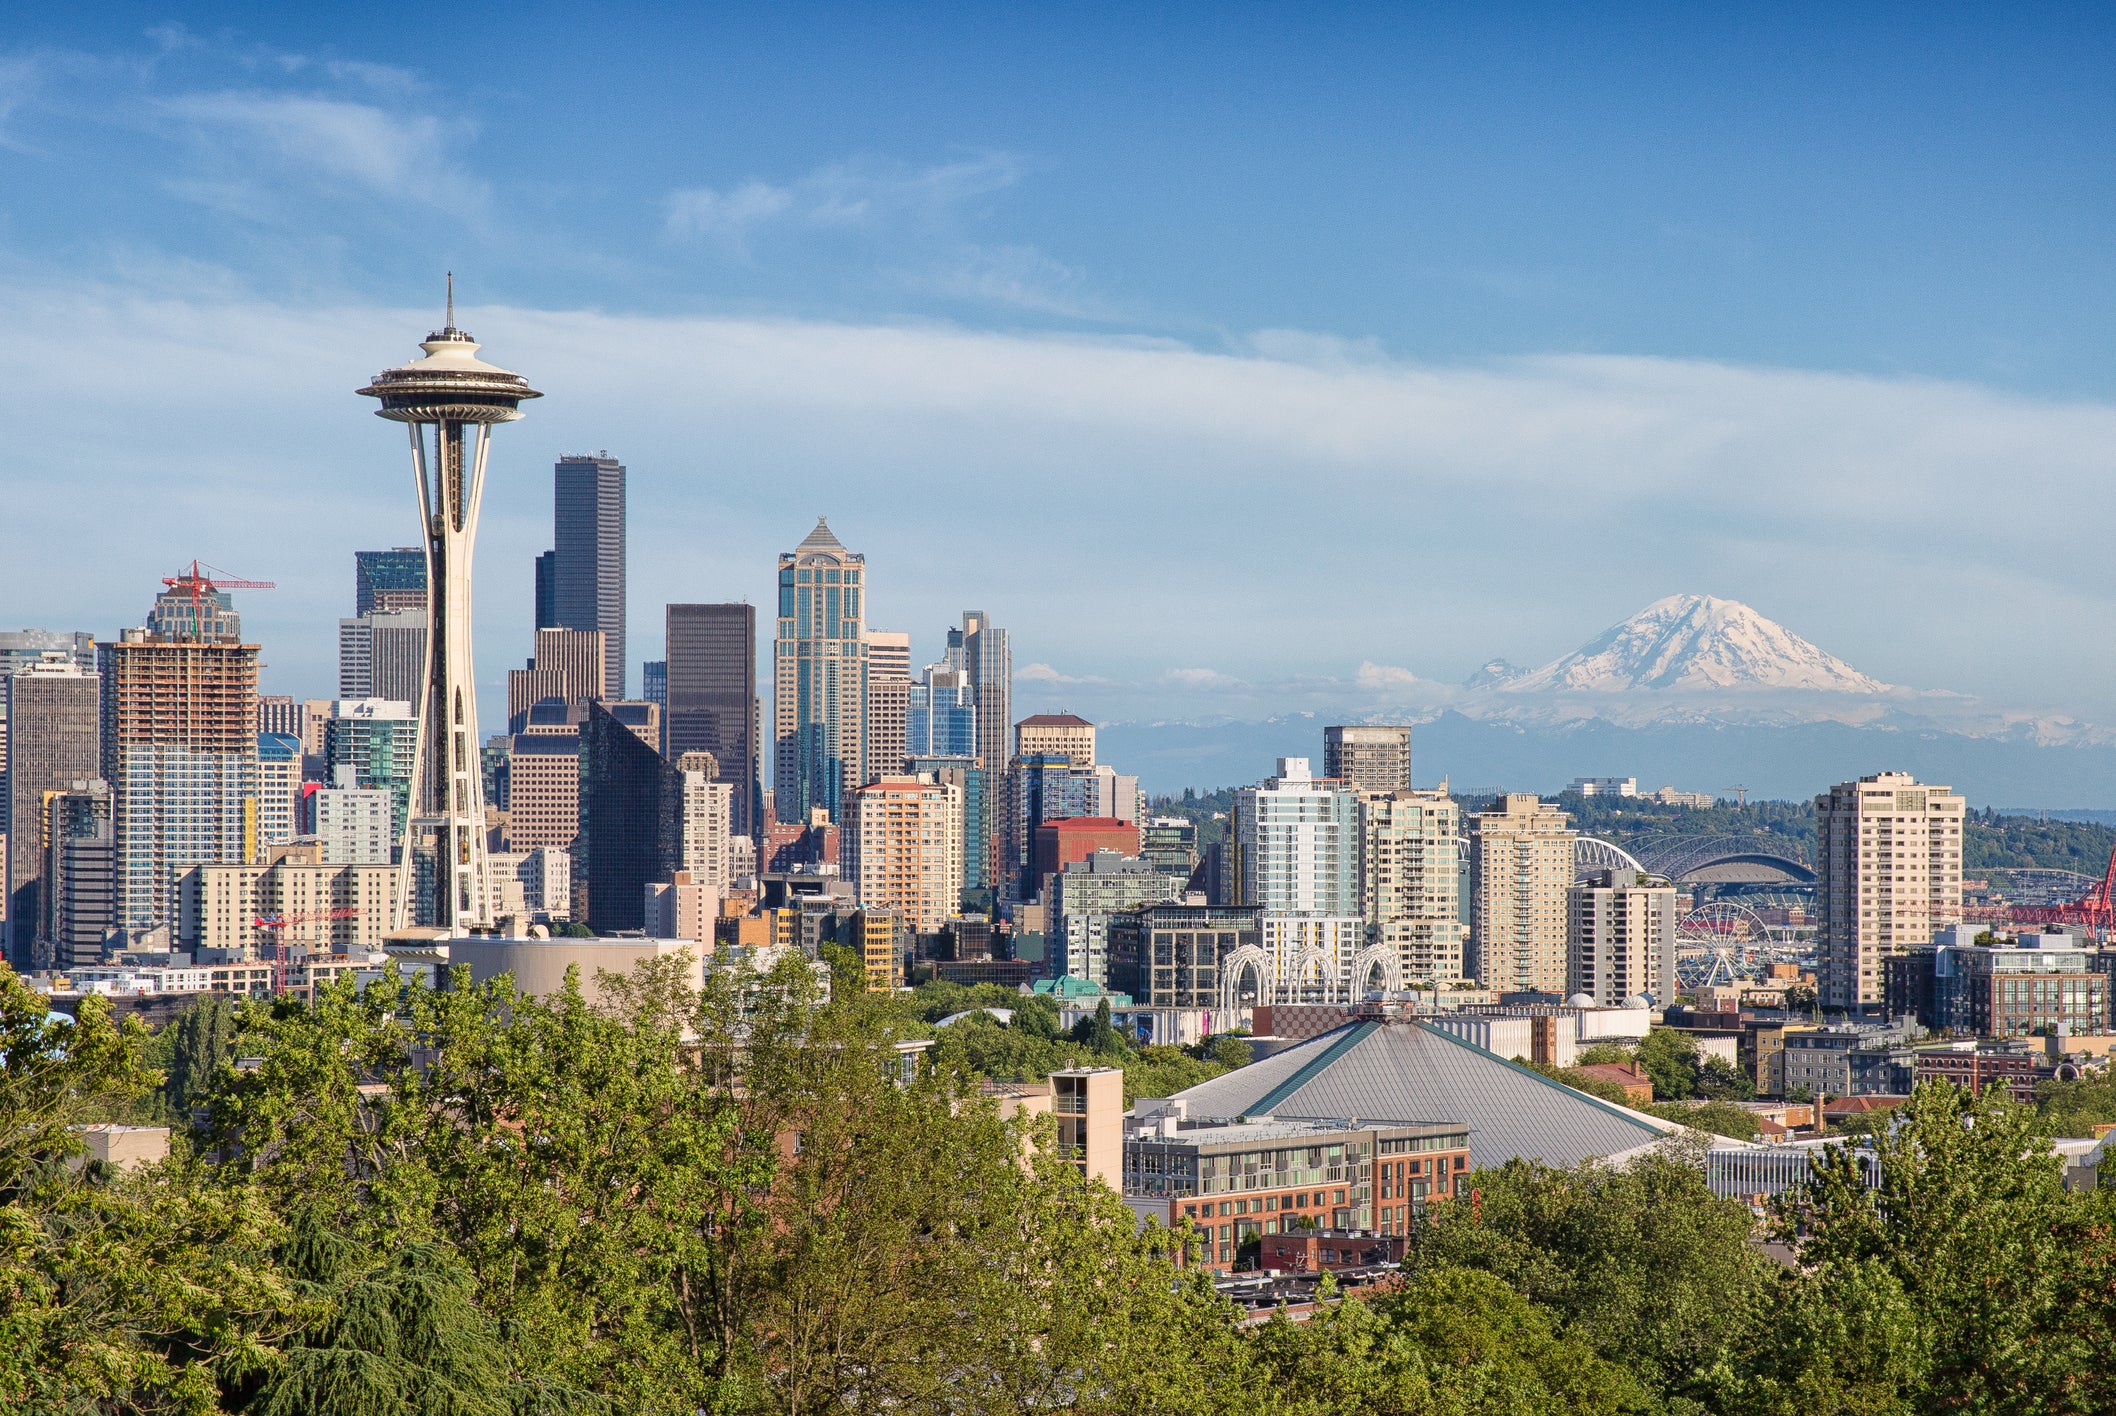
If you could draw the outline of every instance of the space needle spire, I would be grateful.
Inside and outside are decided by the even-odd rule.
[[[472,657],[472,561],[491,427],[521,418],[521,402],[542,396],[523,377],[477,359],[478,343],[455,326],[451,272],[444,327],[422,342],[423,357],[379,374],[357,393],[380,400],[377,416],[407,424],[426,552],[429,620],[410,808],[401,849],[391,925],[394,931],[415,924],[437,926],[452,936],[493,924],[487,874],[482,765]]]

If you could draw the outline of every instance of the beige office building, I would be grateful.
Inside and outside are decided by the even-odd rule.
[[[1648,994],[1662,1007],[1673,1001],[1676,985],[1675,967],[1676,891],[1667,881],[1631,869],[1600,871],[1593,877],[1568,891],[1567,996],[1586,994],[1600,1007],[1621,1007],[1637,995]]]
[[[603,631],[546,628],[535,631],[535,655],[530,667],[508,672],[508,707],[510,724],[519,725],[531,706],[546,699],[559,699],[573,706],[602,696],[606,680],[606,646]]]
[[[1567,815],[1531,794],[1507,794],[1490,810],[1472,817],[1472,975],[1481,987],[1501,991],[1529,991],[1563,994],[1566,981],[1568,892],[1574,881],[1573,851],[1576,833],[1569,829]]]
[[[1359,790],[1377,792],[1399,792],[1411,790],[1411,727],[1406,725],[1335,725],[1325,727],[1324,777],[1342,779]]]
[[[1020,720],[1015,726],[1014,756],[1017,760],[1037,755],[1066,757],[1073,768],[1091,771],[1096,765],[1096,729],[1092,722],[1071,714],[1036,714]]]
[[[908,709],[911,689],[910,635],[899,632],[871,631],[866,634],[867,652],[866,724],[864,742],[866,783],[903,773],[906,755]]]
[[[679,866],[695,880],[725,891],[735,879],[754,872],[754,848],[751,844],[748,869],[740,869],[735,858],[732,830],[734,784],[717,780],[717,763],[710,752],[694,751],[683,753],[676,762],[682,783]]]
[[[1460,917],[1460,808],[1443,790],[1363,792],[1360,803],[1360,904],[1372,937],[1395,951],[1404,983],[1456,981],[1464,977],[1467,930]]]
[[[579,835],[580,766],[580,734],[568,723],[542,724],[532,721],[510,741],[507,821],[504,833],[507,851],[524,852],[547,846],[570,851]]]
[[[1930,942],[1937,928],[1962,921],[1962,847],[1966,802],[1948,787],[1922,785],[1906,773],[1888,772],[1837,785],[1814,800],[1817,831],[1818,991],[1824,1008],[1863,1008],[1884,1003],[1883,958]]]
[[[936,933],[959,908],[964,875],[963,806],[958,788],[922,777],[888,776],[859,790],[853,797],[850,827],[841,839],[846,852],[845,875],[854,883],[862,909],[895,911],[920,934]]]

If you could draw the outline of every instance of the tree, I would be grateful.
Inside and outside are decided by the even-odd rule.
[[[149,1059],[165,1073],[160,1092],[165,1104],[165,1116],[187,1118],[191,1108],[204,1100],[219,1069],[235,1059],[236,1008],[228,994],[209,992],[200,995],[157,1034],[149,1048]]]
[[[1775,1268],[1748,1243],[1752,1224],[1745,1205],[1716,1198],[1706,1186],[1694,1146],[1675,1141],[1619,1170],[1591,1162],[1567,1171],[1518,1160],[1473,1176],[1476,1203],[1451,1202],[1432,1213],[1418,1232],[1408,1264],[1414,1288],[1429,1269],[1479,1268],[1552,1313],[1559,1328],[1664,1395],[1696,1398],[1709,1391],[1714,1373],[1743,1347],[1766,1310]]]
[[[1900,1315],[1885,1351],[1865,1357],[1871,1371],[1887,1374],[1899,1396],[1922,1408],[2022,1412],[2081,1408],[2050,1403],[2061,1393],[2076,1393],[2103,1365],[2100,1342],[2071,1315],[2082,1259],[2108,1249],[2087,1206],[2064,1192],[2058,1161],[2031,1111],[2012,1105],[1996,1087],[1976,1097],[1945,1083],[1926,1083],[1895,1111],[1893,1127],[1857,1148],[1846,1144],[1818,1154],[1810,1181],[1783,1206],[1777,1225],[1813,1275],[1825,1306],[1848,1293]]]

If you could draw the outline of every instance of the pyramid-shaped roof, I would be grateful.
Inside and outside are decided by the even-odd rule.
[[[827,550],[842,551],[846,549],[827,526],[827,518],[819,517],[816,526],[798,546],[796,551]]]
[[[1495,1166],[1517,1157],[1563,1166],[1638,1150],[1684,1128],[1576,1091],[1533,1070],[1412,1019],[1360,1020],[1176,1094],[1192,1118],[1274,1117],[1399,1122],[1454,1122],[1468,1125],[1473,1165]]]

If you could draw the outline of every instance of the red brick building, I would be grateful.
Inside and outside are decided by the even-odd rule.
[[[1139,854],[1139,832],[1135,823],[1104,817],[1076,817],[1044,821],[1037,826],[1033,846],[1032,862],[1037,880],[1059,873],[1068,865],[1086,860],[1098,849],[1112,850],[1130,858]]]

